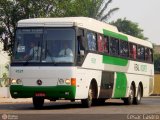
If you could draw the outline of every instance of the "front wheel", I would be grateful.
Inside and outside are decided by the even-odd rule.
[[[93,94],[92,87],[90,87],[88,93],[88,98],[86,99],[82,99],[81,101],[83,106],[87,108],[91,107],[92,103]]]
[[[43,106],[44,102],[44,98],[40,97],[33,97],[33,104],[34,108],[39,109],[41,109]]]

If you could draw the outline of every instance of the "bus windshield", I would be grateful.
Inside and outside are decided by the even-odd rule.
[[[75,30],[72,28],[18,28],[16,32],[16,38],[13,57],[12,62],[33,62],[52,63],[73,63],[75,50]]]

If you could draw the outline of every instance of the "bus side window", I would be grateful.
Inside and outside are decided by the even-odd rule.
[[[104,45],[103,43],[104,47],[104,53],[109,54],[109,36],[105,36],[107,37],[104,37],[104,43],[103,41]]]
[[[143,46],[139,45],[138,44],[137,51],[137,58],[140,60],[144,61],[145,59],[145,50]]]
[[[104,42],[104,39],[102,35],[98,34],[98,41],[97,39],[98,47],[98,52],[104,52],[104,44],[103,46]]]
[[[128,49],[128,42],[121,40],[120,41],[120,56],[124,57],[128,57],[129,54]]]
[[[88,45],[88,49],[92,51],[96,51],[97,49],[96,38],[96,34],[92,32],[88,31],[87,34]]]
[[[111,37],[110,42],[110,54],[115,56],[118,55],[119,51],[119,40],[115,38]]]
[[[149,48],[145,48],[145,61],[149,63],[152,63],[152,50]]]
[[[137,46],[134,44],[130,43],[129,46],[130,54],[130,58],[135,59],[136,59],[137,51]]]

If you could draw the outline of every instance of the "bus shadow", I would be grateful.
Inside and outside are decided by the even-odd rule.
[[[65,103],[57,103],[59,104],[51,103],[50,105],[50,103],[43,105],[45,106],[41,109],[43,110],[56,110],[63,109],[78,108],[86,108],[80,103],[82,102],[69,102]],[[118,102],[120,103],[116,102],[106,102],[102,104],[96,104],[95,106],[95,104],[91,106],[92,108],[97,107],[102,107],[105,106],[103,107],[108,106],[125,106],[123,102]]]
[[[79,109],[84,108],[86,108],[80,103],[82,102],[48,102],[46,103],[45,103],[42,109],[35,109],[32,104],[33,103],[15,103],[9,104],[11,103],[7,104],[0,104],[0,110],[35,110],[33,109],[38,110],[55,110],[68,109],[81,108]],[[102,107],[113,106],[115,107],[118,106],[116,107],[121,106],[127,106],[122,102],[105,102],[104,104],[92,105],[92,108],[97,107]]]
[[[4,104],[0,104],[0,111],[3,110],[26,110],[26,107],[27,109],[32,107],[33,109],[33,105],[30,103],[2,103]]]

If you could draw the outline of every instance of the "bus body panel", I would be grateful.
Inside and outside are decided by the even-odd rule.
[[[41,67],[32,66],[28,67],[11,67],[10,74],[11,72],[10,76],[11,78],[20,79],[22,80],[24,86],[38,86],[37,84],[37,80],[42,80],[42,85],[40,86],[54,86],[58,85],[58,80],[61,79],[69,79],[74,77],[76,71],[75,67],[45,67],[47,66]]]
[[[152,94],[153,90],[153,85],[154,77],[152,76],[144,75],[146,76],[142,75],[132,74],[127,74],[127,79],[128,85],[127,83],[128,87],[126,88],[130,89],[129,88],[132,82],[136,83],[135,84],[136,90],[136,94],[137,94],[139,83],[141,82],[143,86],[143,97],[146,97]],[[128,96],[129,92],[129,90],[128,91],[127,89],[126,98]]]
[[[34,97],[35,93],[46,93],[47,96],[45,97],[51,98],[55,98],[60,99],[57,97],[71,99],[75,99],[76,86],[72,86],[65,83],[65,80],[68,80],[72,78],[75,78],[76,76],[75,71],[76,73],[76,68],[74,67],[37,67],[33,66],[31,67],[11,67],[10,74],[11,72],[10,77],[15,79],[19,79],[23,82],[22,83],[21,85],[11,85],[11,90],[10,88],[11,93],[11,97],[12,96],[16,98],[33,97]],[[38,80],[41,80],[42,84],[40,85],[38,84]],[[70,92],[71,96],[69,96],[67,92]]]
[[[97,81],[98,92],[100,90],[101,78],[101,76],[102,72],[97,70],[90,69],[86,69],[78,67],[77,70],[77,80],[76,95],[76,99],[86,99],[88,96],[88,92],[90,85],[90,84],[93,79]]]
[[[45,87],[53,86],[57,86],[58,84],[58,80],[61,79],[65,79],[76,78],[76,89],[75,98],[72,99],[83,99],[87,98],[88,93],[85,91],[88,91],[91,81],[91,80],[95,79],[97,83],[98,91],[97,98],[101,98],[103,96],[98,96],[102,93],[100,91],[102,86],[101,81],[102,83],[102,72],[105,71],[109,71],[114,73],[114,80],[112,95],[110,98],[119,98],[128,97],[129,92],[129,88],[132,82],[134,81],[135,85],[137,91],[139,83],[142,82],[144,90],[144,96],[148,96],[153,92],[149,92],[149,81],[152,80],[153,82],[153,65],[151,64],[147,64],[139,62],[131,61],[130,60],[126,66],[118,66],[113,64],[109,64],[103,63],[103,55],[98,55],[93,53],[89,53],[86,57],[86,58],[82,66],[83,67],[55,67],[57,66],[51,67],[11,67],[11,73],[10,77],[12,78],[21,79],[23,83],[23,86],[31,86],[36,88],[38,85],[37,84],[37,80],[42,80],[43,84],[42,86],[47,86]],[[122,77],[122,81],[125,75],[126,77],[126,81],[128,82],[123,81],[124,85],[117,82],[119,79],[117,74],[119,74],[121,80]],[[140,66],[145,66],[144,68],[138,67],[140,68],[135,68],[139,65]],[[119,91],[121,91],[122,89],[124,93],[119,94],[118,90]],[[105,78],[108,80],[110,79]],[[107,94],[106,97],[108,96]]]
[[[94,69],[97,73],[95,72],[96,75],[98,73],[99,69],[101,72],[104,71],[109,71],[115,73],[113,93],[112,94],[112,98],[119,98],[128,97],[129,91],[130,86],[133,81],[135,83],[136,91],[138,90],[139,83],[141,82],[143,86],[143,92],[144,97],[148,96],[152,93],[153,89],[152,90],[149,91],[148,87],[149,89],[152,85],[152,89],[153,87],[153,81],[154,69],[152,64],[145,63],[134,61],[128,60],[126,65],[122,64],[117,65],[117,63],[113,61],[117,61],[119,60],[115,57],[112,57],[112,63],[109,63],[109,64],[103,61],[103,55],[98,55],[94,53],[88,53],[82,66],[84,68],[86,68],[88,72],[87,73],[91,70],[89,69]],[[101,75],[100,79],[96,79],[98,82],[100,86],[98,94],[99,93],[100,93],[101,84],[102,80],[102,76]],[[94,78],[93,74],[91,78]],[[118,76],[121,78],[118,78],[116,77]],[[122,93],[122,89],[123,91],[125,93]],[[95,67],[96,68],[98,69],[95,70]],[[119,79],[120,79],[122,80],[120,81]],[[119,92],[117,93],[114,92]],[[121,94],[118,93],[120,92]],[[108,80],[109,82],[109,79]],[[118,82],[119,81],[119,84]],[[116,94],[118,95],[115,95]]]

